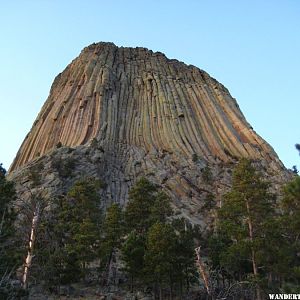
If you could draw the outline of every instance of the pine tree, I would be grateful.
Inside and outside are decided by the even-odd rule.
[[[290,234],[292,234],[290,237],[292,243],[298,241],[300,233],[300,177],[296,175],[295,179],[288,183],[284,188],[284,197],[282,201],[282,206],[284,213],[287,217],[290,228]]]
[[[173,213],[170,203],[170,198],[156,186],[144,178],[141,178],[132,189],[129,194],[129,202],[125,210],[126,231],[128,235],[123,244],[121,250],[126,272],[130,275],[131,291],[134,284],[140,283],[153,285],[155,289],[159,288],[162,297],[162,287],[169,287],[171,297],[177,286],[182,294],[184,284],[187,289],[191,283],[191,278],[195,275],[194,258],[194,241],[195,233],[189,223],[182,220],[171,221],[170,217]]]
[[[6,175],[6,171],[0,163],[0,299],[9,299],[9,297],[13,292],[10,285],[10,278],[14,275],[16,268],[20,262],[18,255],[17,247],[18,247],[14,238],[15,234],[14,222],[16,218],[16,215],[13,208],[13,203],[16,198],[15,188],[13,183],[6,180],[5,173]]]
[[[139,233],[143,234],[156,222],[165,222],[167,217],[172,214],[172,210],[170,204],[170,199],[164,192],[160,191],[158,187],[146,179],[147,178],[142,177],[132,188],[129,193],[129,202],[126,208],[125,213],[125,218],[126,226],[129,232],[135,230]]]
[[[135,230],[140,233],[145,233],[151,225],[152,221],[150,217],[152,208],[154,204],[157,191],[157,187],[152,183],[145,178],[143,176],[134,186],[129,193],[129,202],[126,208],[125,215],[126,226],[129,232]]]
[[[39,227],[36,243],[35,258],[33,262],[32,275],[39,282],[44,282],[45,287],[52,291],[58,292],[61,285],[79,281],[83,276],[82,266],[75,251],[70,251],[68,244],[74,238],[70,233],[69,224],[65,222],[65,211],[69,207],[65,204],[66,200],[66,196],[59,196],[59,197],[51,199],[52,203],[51,211],[46,215],[44,215]]]
[[[7,181],[5,177],[6,172],[0,163],[0,254],[0,276],[8,272],[10,272],[16,262],[14,255],[10,252],[13,246],[12,242],[12,238],[15,234],[14,223],[16,216],[12,206],[13,202],[16,198],[16,195],[13,182]]]
[[[300,144],[296,144],[295,146],[299,153],[300,155]]]
[[[117,258],[115,257],[116,251],[121,245],[121,240],[122,234],[124,230],[123,221],[123,215],[120,206],[117,204],[112,204],[107,210],[103,226],[103,235],[100,252],[101,252],[101,261],[104,268],[105,274],[103,280],[107,285],[111,277],[114,282],[115,269],[113,270],[112,262]]]
[[[159,222],[155,222],[149,229],[147,236],[146,244],[145,263],[145,269],[147,273],[148,280],[157,284],[159,289],[159,298],[163,300],[162,289],[164,286],[168,286],[172,287],[173,284],[172,277],[174,275],[175,267],[174,262],[175,264],[176,252],[175,253],[176,245],[176,237],[175,233],[173,229],[169,224],[164,224]],[[171,297],[172,299],[172,292]]]
[[[92,179],[77,181],[67,194],[67,196],[63,204],[61,215],[62,220],[66,227],[65,229],[70,237],[67,241],[66,248],[69,253],[77,257],[81,265],[82,271],[85,271],[86,265],[97,257],[99,246],[101,222],[102,218],[101,210],[99,206],[100,205],[99,196],[97,190],[99,182]]]
[[[290,284],[299,286],[300,282],[300,260],[299,256],[300,250],[300,184],[300,177],[296,176],[292,181],[285,185],[283,190],[284,194],[281,204],[282,210],[282,215],[280,224],[280,230],[284,238],[285,252],[283,253],[284,259],[278,267],[282,271],[282,275],[285,275],[286,280],[292,283]],[[295,292],[299,292],[298,288]]]
[[[120,246],[121,242],[120,238],[121,238],[123,231],[123,215],[120,206],[117,204],[112,204],[107,210],[103,226],[103,231],[104,239],[106,243],[108,248],[111,249],[116,248]]]
[[[190,286],[194,283],[194,279],[196,274],[195,261],[195,257],[194,252],[195,244],[194,239],[199,238],[196,228],[191,225],[187,220],[182,218],[180,219],[176,219],[172,221],[172,227],[176,234],[175,252],[174,269],[173,276],[172,280],[179,289],[180,294],[182,295],[184,285],[187,292],[189,291]]]
[[[145,246],[146,248],[145,242],[146,242],[144,237],[133,230],[127,237],[121,248],[122,258],[125,264],[124,270],[130,275],[130,289],[132,293],[134,284],[136,282],[143,282],[144,276],[144,264]]]
[[[172,215],[173,213],[172,209],[170,205],[170,199],[168,195],[162,191],[159,191],[157,188],[157,192],[155,196],[154,201],[150,209],[150,215],[149,220],[150,218],[150,224],[153,224],[157,222],[165,223],[166,222],[168,217]]]
[[[98,190],[101,186],[98,181],[91,179],[85,179],[75,183],[66,196],[62,196],[52,199],[51,211],[43,219],[39,227],[35,263],[35,274],[40,274],[40,279],[43,279],[50,288],[56,287],[59,289],[60,285],[75,282],[86,277],[89,271],[89,263],[95,260],[99,259],[99,253],[101,232],[102,218]]]
[[[249,273],[247,262],[251,261],[251,272],[254,280],[259,281],[263,259],[266,252],[265,243],[267,230],[266,229],[268,222],[274,215],[274,210],[273,206],[274,200],[274,196],[269,191],[269,184],[263,180],[262,175],[256,171],[249,160],[242,159],[234,170],[233,177],[232,188],[230,192],[225,195],[223,205],[218,212],[219,222],[219,230],[221,234],[228,237],[232,242],[222,256],[222,262],[228,269],[236,267],[236,271],[241,270],[244,264],[243,272],[246,274]],[[258,288],[257,293],[257,299],[261,299],[260,291]]]

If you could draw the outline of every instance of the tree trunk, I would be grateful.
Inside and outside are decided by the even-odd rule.
[[[112,263],[113,253],[114,250],[113,249],[110,253],[106,268],[106,272],[104,273],[106,273],[104,277],[104,281],[106,284],[106,286],[109,286],[110,282],[110,278],[112,266],[111,267]]]
[[[186,292],[189,292],[189,286],[190,288],[188,273],[187,267],[185,267],[185,272],[186,286]]]
[[[130,278],[130,290],[132,294],[133,292],[133,275],[131,275]]]
[[[162,294],[162,288],[160,283],[159,286],[159,300],[162,300],[163,299]]]
[[[33,215],[31,228],[30,237],[28,245],[28,251],[24,266],[24,271],[22,280],[24,289],[27,289],[29,271],[31,267],[33,257],[34,257],[33,253],[36,234],[36,230],[38,222],[39,222],[40,214],[40,206],[41,205],[37,204]]]
[[[156,281],[155,284],[153,286],[154,295],[154,299],[157,299],[158,291],[158,284]]]
[[[180,300],[182,300],[183,292],[183,286],[182,277],[180,280]]]
[[[253,227],[252,220],[250,214],[250,206],[248,201],[246,199],[246,205],[248,216],[248,221],[247,219],[249,233],[249,237],[252,244],[251,247],[251,254],[253,273],[256,278],[257,278],[259,274],[258,273],[258,269],[256,261],[256,255],[255,251],[253,247],[254,236],[253,231]],[[258,286],[256,289],[257,296],[257,300],[262,300],[260,288]]]
[[[205,269],[205,266],[201,258],[200,253],[200,247],[197,247],[195,250],[197,257],[196,263],[198,267],[199,271],[200,274],[202,278],[206,289],[209,296],[211,296],[212,295],[209,283],[209,278],[208,274]]]
[[[268,275],[268,287],[271,287],[273,282],[273,279],[272,272],[269,272]]]
[[[173,284],[172,275],[170,275],[170,300],[173,300]]]

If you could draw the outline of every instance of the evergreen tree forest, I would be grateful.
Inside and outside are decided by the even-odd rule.
[[[40,196],[32,195],[32,203],[26,211],[20,208],[13,182],[7,181],[5,169],[0,165],[0,299],[24,299],[32,287],[39,286],[50,294],[61,296],[64,288],[79,284],[107,292],[113,287],[124,290],[132,297],[140,290],[152,299],[265,299],[268,293],[300,293],[300,177],[296,174],[291,182],[282,187],[281,195],[277,195],[272,192],[271,183],[267,181],[250,160],[242,159],[237,163],[233,172],[231,189],[223,196],[220,205],[214,208],[215,213],[215,225],[212,230],[206,231],[175,214],[171,200],[161,187],[153,183],[145,177],[141,177],[130,190],[127,204],[123,207],[116,203],[107,204],[101,198],[101,191],[105,187],[104,183],[93,178],[84,178],[74,183],[66,193],[46,200]],[[26,231],[25,238],[20,238],[20,227]]]

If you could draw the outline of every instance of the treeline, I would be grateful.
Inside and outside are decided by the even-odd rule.
[[[118,204],[113,204],[104,211],[99,194],[104,185],[98,180],[87,178],[75,183],[66,194],[46,201],[41,192],[31,192],[31,199],[25,203],[16,198],[13,184],[5,179],[5,170],[0,167],[0,299],[18,299],[30,285],[40,284],[51,292],[59,294],[61,286],[77,282],[96,283],[103,287],[120,286],[131,291],[144,290],[147,286],[155,297],[161,299],[184,298],[190,290],[199,289],[199,297],[235,299],[263,299],[267,293],[299,293],[300,279],[300,177],[296,176],[290,183],[283,187],[283,196],[279,199],[270,190],[270,186],[249,160],[241,159],[233,173],[232,188],[222,199],[220,207],[216,208],[216,222],[213,231],[202,234],[197,226],[193,226],[186,220],[176,218],[172,210],[169,197],[156,185],[142,177],[130,190],[128,203],[123,210]],[[17,287],[13,279],[17,276],[22,284],[22,288]],[[38,176],[32,170],[31,177],[36,179],[34,184],[38,185]],[[198,256],[195,255],[195,249],[199,245]]]
[[[6,248],[8,255],[12,255],[22,249],[22,258],[14,264],[5,265],[6,271],[10,268],[15,272],[16,268],[23,264],[23,269],[19,278],[25,291],[31,285],[41,284],[50,292],[59,294],[62,286],[78,282],[95,283],[103,287],[118,286],[134,291],[148,286],[152,293],[161,299],[167,294],[172,298],[174,294],[181,295],[186,294],[197,278],[197,274],[194,261],[194,241],[200,237],[200,230],[182,219],[172,219],[173,211],[170,205],[170,199],[159,187],[144,178],[140,179],[130,191],[128,204],[124,210],[116,203],[107,208],[104,215],[99,192],[104,185],[98,180],[89,178],[76,182],[66,194],[46,201],[40,194],[33,194],[25,209],[20,209],[17,224],[18,228],[26,228],[25,237],[20,239],[12,234],[6,239],[14,242],[15,248]],[[14,200],[15,196],[12,183],[6,182],[9,186],[12,194],[7,196]],[[2,286],[2,293],[8,295],[14,289]],[[13,228],[11,220],[5,219]]]
[[[283,198],[279,199],[270,192],[270,183],[266,182],[261,173],[257,172],[249,160],[242,159],[233,172],[232,190],[223,197],[222,205],[217,211],[217,225],[208,240],[207,249],[207,254],[210,260],[210,268],[217,274],[211,284],[212,292],[226,296],[235,290],[237,299],[245,297],[251,299],[265,299],[267,293],[300,293],[300,243],[299,239],[300,231],[300,177],[298,176],[283,188]]]
[[[16,199],[16,195],[13,183],[7,181],[5,177],[6,171],[0,163],[0,299],[16,299],[18,297],[23,295],[23,291],[14,287],[12,283],[12,279],[15,278],[15,274],[18,264],[22,264],[22,253],[18,249],[19,244],[15,238],[16,234],[14,223],[16,219],[16,214],[12,206]]]
[[[166,288],[170,293],[180,293],[189,288],[195,275],[193,239],[198,232],[182,220],[171,221],[169,218],[172,214],[169,197],[156,186],[142,177],[130,191],[129,202],[123,212],[118,204],[112,204],[103,216],[97,191],[102,184],[92,179],[83,180],[76,183],[66,195],[52,200],[53,207],[40,223],[34,252],[35,258],[31,268],[31,277],[43,282],[50,290],[58,292],[60,286],[76,282],[82,280],[87,282],[96,281],[103,286],[118,285],[125,280],[118,275],[118,261],[123,262],[124,270],[129,276],[128,285],[132,291],[135,287],[150,286],[156,294],[160,294],[162,300],[162,289]]]

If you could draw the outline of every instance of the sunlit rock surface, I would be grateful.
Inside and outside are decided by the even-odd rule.
[[[100,178],[107,184],[102,196],[107,206],[110,202],[126,203],[129,189],[138,177],[144,176],[161,185],[172,198],[174,207],[178,215],[182,215],[196,223],[202,224],[212,207],[220,204],[222,194],[230,187],[232,170],[239,157],[248,157],[257,161],[257,165],[274,183],[275,187],[290,177],[272,147],[261,138],[247,122],[236,101],[224,86],[197,67],[185,64],[176,60],[167,58],[164,54],[143,48],[128,48],[118,47],[111,43],[97,43],[86,47],[77,58],[70,63],[64,71],[55,78],[48,98],[19,150],[10,170],[10,176],[19,183],[18,187],[20,194],[30,182],[28,170],[38,165],[41,179],[41,184],[48,194],[60,192],[81,176],[91,176]],[[69,161],[65,167],[70,174],[59,174],[58,165],[64,166]]]

